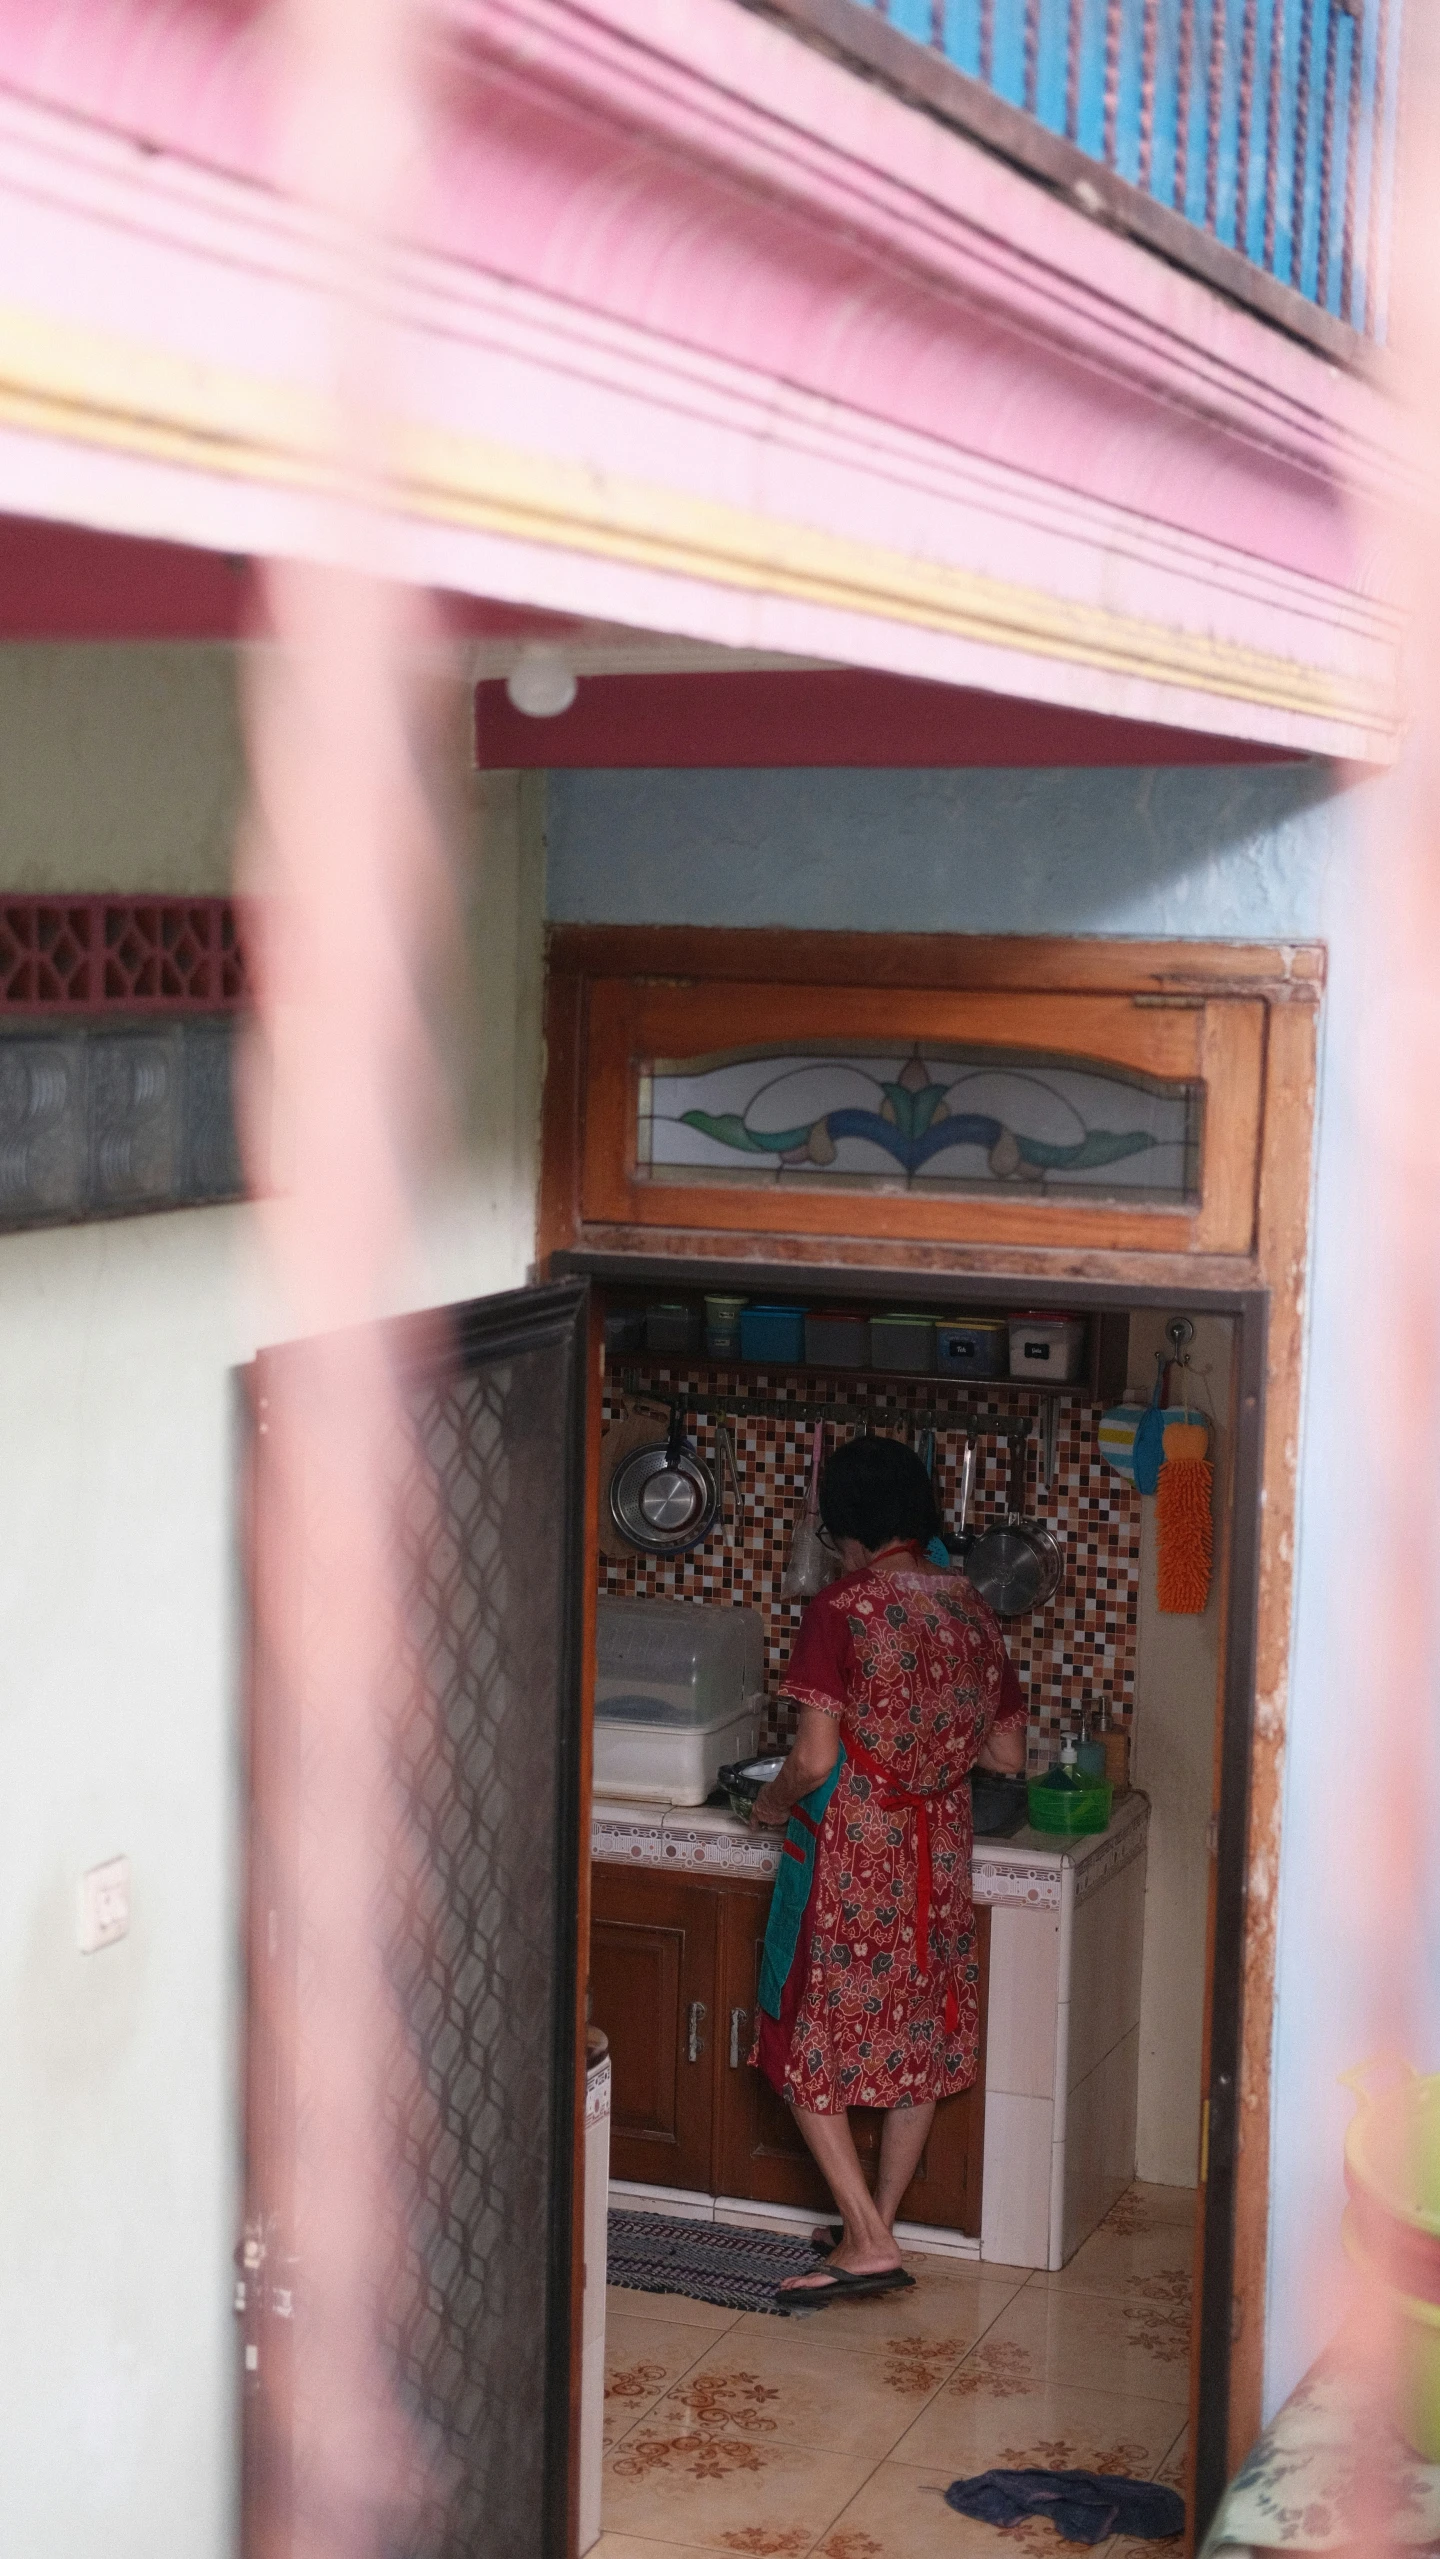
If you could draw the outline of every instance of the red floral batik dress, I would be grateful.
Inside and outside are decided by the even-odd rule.
[[[977,2062],[979,1993],[971,1887],[972,1827],[969,1772],[995,1729],[1026,1724],[1024,1698],[993,1613],[961,1575],[929,1567],[915,1547],[899,1547],[818,1595],[805,1612],[782,1687],[789,1699],[839,1718],[845,1757],[818,1829],[812,1885],[778,2017],[761,2016],[754,2058],[777,2092],[810,2112],[832,2115],[851,2106],[904,2107],[952,2095],[973,2084]]]

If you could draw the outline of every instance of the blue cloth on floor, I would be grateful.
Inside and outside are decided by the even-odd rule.
[[[1080,2470],[993,2469],[971,2478],[955,2480],[945,2492],[946,2501],[955,2511],[1003,2529],[1033,2515],[1049,2520],[1064,2540],[1094,2545],[1116,2532],[1135,2538],[1169,2538],[1183,2531],[1185,2519],[1184,2499],[1173,2489],[1156,2483]]]

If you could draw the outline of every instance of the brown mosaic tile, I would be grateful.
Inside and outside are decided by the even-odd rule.
[[[1037,1484],[1043,1399],[999,1381],[974,1391],[970,1408],[981,1428],[971,1523],[982,1528],[1006,1516],[1008,1448],[1000,1433],[1016,1417],[1030,1420],[1026,1507],[1055,1530],[1065,1549],[1065,1575],[1054,1603],[1031,1618],[1006,1621],[1005,1640],[1029,1700],[1031,1766],[1047,1766],[1087,1710],[1129,1726],[1134,1710],[1141,1497],[1100,1455],[1096,1436],[1099,1412],[1082,1394],[1059,1400],[1055,1478],[1044,1490]],[[780,1588],[791,1533],[802,1508],[813,1427],[803,1419],[756,1414],[731,1419],[743,1502],[733,1547],[719,1530],[688,1556],[601,1563],[600,1588],[611,1595],[682,1598],[757,1607],[765,1620],[768,1684],[777,1691],[802,1611]],[[707,1393],[784,1403],[843,1403],[873,1418],[875,1428],[910,1433],[916,1417],[955,1403],[954,1390],[938,1379],[727,1371],[637,1358],[623,1364],[641,1394],[658,1402],[682,1395],[701,1451],[719,1470]],[[963,1426],[937,1430],[936,1477],[946,1525],[954,1522]],[[620,1410],[620,1384],[607,1385],[606,1421]],[[789,1719],[778,1717],[768,1739],[782,1744],[790,1738]],[[843,1424],[827,1426],[827,1446],[832,1446]]]

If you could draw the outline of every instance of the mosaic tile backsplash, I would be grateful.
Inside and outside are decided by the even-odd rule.
[[[1130,1726],[1134,1706],[1141,1497],[1098,1453],[1098,1410],[1083,1393],[1059,1400],[1057,1460],[1051,1485],[1038,1486],[1043,1398],[1001,1381],[970,1389],[970,1410],[981,1427],[970,1524],[984,1528],[1007,1513],[1009,1451],[1002,1431],[1019,1416],[1034,1425],[1028,1451],[1027,1512],[1051,1525],[1065,1545],[1065,1578],[1053,1604],[1033,1617],[1004,1621],[1005,1640],[1029,1701],[1031,1769],[1051,1764],[1066,1733],[1078,1734],[1084,1712]],[[776,1701],[768,1740],[783,1747],[794,1728],[777,1695],[803,1605],[780,1595],[791,1531],[803,1507],[813,1425],[799,1418],[740,1414],[729,1419],[739,1465],[742,1502],[732,1547],[719,1525],[703,1545],[676,1559],[639,1557],[620,1563],[601,1558],[600,1590],[613,1596],[678,1598],[759,1607],[767,1630],[767,1683]],[[872,1414],[876,1428],[905,1431],[949,1399],[937,1380],[755,1373],[634,1358],[620,1364],[641,1397],[659,1403],[685,1398],[691,1434],[719,1477],[719,1464],[706,1395],[745,1396],[782,1403],[845,1403]],[[936,1475],[946,1526],[954,1525],[963,1424],[937,1430]],[[619,1378],[607,1379],[605,1421],[623,1409]],[[845,1427],[827,1425],[827,1450]]]

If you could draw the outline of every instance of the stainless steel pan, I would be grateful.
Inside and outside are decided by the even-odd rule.
[[[679,1554],[698,1544],[708,1535],[717,1517],[717,1491],[714,1476],[685,1434],[683,1409],[678,1402],[673,1408],[668,1438],[634,1449],[620,1459],[609,1482],[608,1501],[613,1526],[632,1546],[654,1554]]]
[[[1005,1521],[977,1538],[964,1564],[965,1575],[999,1617],[1011,1618],[1034,1613],[1049,1603],[1063,1579],[1064,1551],[1051,1529],[1024,1516],[1027,1428],[1023,1422],[1007,1432],[1010,1457],[1009,1513]]]

